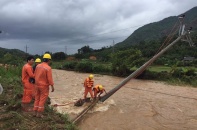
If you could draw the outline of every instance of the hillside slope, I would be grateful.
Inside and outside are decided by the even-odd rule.
[[[131,44],[136,44],[142,41],[158,40],[165,36],[167,36],[175,24],[177,21],[178,23],[178,16],[171,16],[169,17],[164,19],[160,21],[148,24],[143,26],[136,30],[126,39],[124,41],[117,44],[116,45],[117,47],[128,46],[133,45]],[[193,31],[197,32],[197,7],[195,7],[184,13],[182,14],[185,14],[185,19],[184,21],[186,25],[186,28],[193,27]],[[180,13],[179,17],[181,15]]]

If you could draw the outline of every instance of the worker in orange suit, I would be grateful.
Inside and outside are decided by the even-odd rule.
[[[33,96],[33,99],[35,99],[35,78],[30,78],[29,80],[33,85],[34,83],[34,88],[32,92]],[[37,65],[41,63],[41,59],[40,58],[36,58],[35,63],[35,65],[33,67],[33,73],[34,73]]]
[[[98,97],[97,96],[97,94],[99,94],[98,96],[100,99],[100,96],[104,91],[106,95],[107,93],[105,89],[104,89],[103,85],[96,85],[93,89],[94,94],[94,98]]]
[[[36,58],[35,63],[35,65],[33,67],[33,72],[35,72],[36,66],[41,63],[41,59],[40,58]]]
[[[84,100],[86,100],[88,92],[89,94],[90,92],[91,97],[94,98],[92,90],[93,84],[94,86],[94,82],[93,77],[95,77],[91,74],[90,73],[89,77],[86,78],[84,82],[85,91],[84,94]]]
[[[33,73],[34,73],[37,65],[41,63],[41,59],[39,58],[38,57],[35,61],[35,65],[33,67]],[[30,82],[34,84],[35,84],[35,78],[30,78]]]
[[[32,66],[34,63],[34,58],[33,56],[29,56],[28,58],[27,56],[27,63],[23,66],[22,71],[22,83],[24,88],[23,89],[22,105],[23,112],[24,111],[32,111],[32,108],[30,106],[30,102],[31,102],[33,97],[33,93],[34,85],[30,82],[30,78],[34,78],[34,76]]]
[[[54,84],[52,76],[52,70],[50,66],[49,66],[51,62],[51,55],[49,54],[44,54],[43,58],[43,62],[41,64],[37,65],[35,72],[35,82],[36,90],[34,106],[34,116],[39,117],[43,117],[42,113],[44,112],[44,106],[49,94],[49,86],[51,86],[51,92],[54,92]]]

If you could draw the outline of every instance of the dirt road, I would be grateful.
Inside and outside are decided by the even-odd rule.
[[[147,130],[197,130],[197,89],[186,86],[185,87],[168,85],[161,82],[141,80],[132,80],[123,87],[108,99],[105,102],[97,104],[83,119],[79,125],[80,130]],[[58,111],[64,113],[68,113],[72,118],[82,111],[87,104],[85,104],[81,107],[75,107],[73,104],[76,100],[83,97],[83,80],[90,74],[72,72],[72,71],[57,70],[53,70],[53,76],[55,83],[55,92],[49,94],[52,100],[52,104],[67,104],[69,105],[56,107]],[[121,82],[123,78],[116,77],[103,75],[95,75],[95,84],[103,84],[108,92],[110,90]]]

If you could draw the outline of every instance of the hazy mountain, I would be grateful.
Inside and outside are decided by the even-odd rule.
[[[18,49],[11,49],[1,48],[0,46],[0,58],[4,57],[4,55],[9,53],[9,54],[19,57],[25,57],[26,55],[26,53]]]

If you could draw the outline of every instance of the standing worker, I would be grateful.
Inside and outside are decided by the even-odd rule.
[[[36,92],[34,106],[34,116],[41,118],[43,117],[42,113],[44,112],[44,106],[49,94],[49,86],[51,86],[51,92],[54,92],[54,84],[52,76],[52,70],[50,66],[49,65],[51,62],[51,55],[49,54],[44,54],[43,59],[43,63],[37,65],[35,72],[35,80]]]
[[[37,65],[41,63],[41,59],[39,58],[38,57],[35,61],[35,65],[33,67],[33,73],[34,73]],[[35,79],[34,78],[30,78],[29,81],[30,82],[34,84],[35,84]]]
[[[94,98],[98,97],[97,96],[97,94],[99,94],[98,96],[100,99],[100,96],[104,91],[106,95],[107,94],[106,91],[102,85],[97,85],[93,88],[94,94]]]
[[[35,65],[33,67],[33,72],[35,72],[36,66],[41,63],[41,59],[40,58],[36,58],[35,63]]]
[[[32,66],[34,62],[34,58],[33,56],[29,56],[28,58],[27,56],[27,63],[23,66],[22,71],[22,83],[24,88],[23,89],[22,105],[23,112],[24,111],[32,111],[32,108],[30,106],[30,102],[32,101],[33,95],[33,91],[34,85],[30,82],[30,78],[34,78],[34,76]]]
[[[35,98],[35,78],[30,78],[29,80],[33,85],[34,83],[34,87],[32,91],[33,97],[33,101]],[[40,58],[36,58],[35,63],[35,65],[33,67],[33,73],[34,73],[37,65],[41,63],[41,59]]]
[[[92,98],[94,98],[92,90],[93,84],[94,86],[94,82],[93,77],[95,77],[91,74],[90,73],[89,77],[86,78],[84,82],[85,91],[84,94],[84,100],[86,100],[88,92],[89,92]]]

